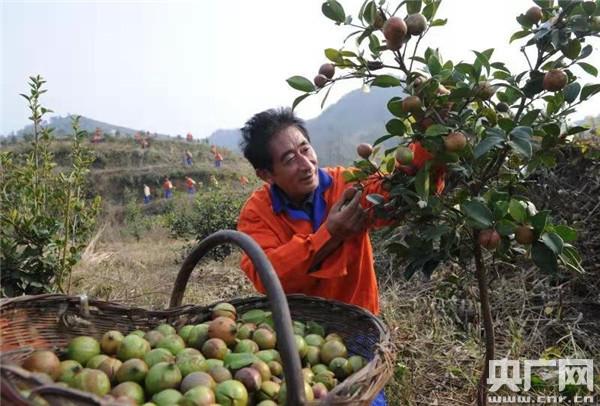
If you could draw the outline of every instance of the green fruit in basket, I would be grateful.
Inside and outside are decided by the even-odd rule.
[[[329,365],[331,361],[335,358],[339,357],[343,357],[343,358],[347,357],[347,350],[344,344],[340,341],[334,339],[325,342],[321,348],[321,361],[326,364]]]
[[[177,405],[180,399],[184,396],[176,389],[169,388],[161,391],[153,395],[152,400],[157,406],[170,406]]]
[[[293,321],[293,328],[294,334],[299,335],[303,337],[306,335],[306,326],[304,323],[297,321]]]
[[[201,349],[203,345],[208,339],[208,324],[198,324],[191,330],[187,340],[186,341],[187,345],[197,349]]]
[[[146,376],[149,371],[149,367],[145,362],[140,359],[133,358],[124,362],[118,370],[116,376],[118,382],[132,381],[142,383]]]
[[[234,306],[228,303],[220,303],[216,305],[213,309],[211,313],[211,317],[213,320],[219,317],[225,317],[231,319],[235,321],[237,317],[237,312]]]
[[[143,338],[145,336],[145,332],[141,330],[137,329],[129,333],[128,335],[134,335]]]
[[[335,333],[330,333],[325,337],[325,341],[328,341],[335,340],[339,341],[343,343],[343,339],[339,334]]]
[[[212,376],[205,372],[197,371],[199,372],[194,372],[186,376],[182,381],[180,386],[180,390],[185,393],[195,387],[200,386],[204,386],[213,389],[216,387],[216,383],[212,377]]]
[[[229,352],[227,345],[222,339],[218,338],[209,338],[202,346],[202,353],[206,358],[223,359]]]
[[[223,366],[224,364],[223,360],[217,359],[208,359],[204,361],[203,369],[201,369],[205,372],[209,372],[208,371],[215,366]]]
[[[326,386],[322,383],[314,383],[316,384],[312,385],[313,392],[315,399],[323,399],[327,396],[328,392],[328,390]]]
[[[265,362],[276,361],[281,362],[281,358],[279,353],[277,350],[271,349],[269,350],[263,350],[256,353],[255,354],[259,359]]]
[[[85,336],[80,336],[71,340],[68,345],[67,350],[67,358],[74,360],[84,365],[94,356],[100,354],[100,345],[97,340],[91,337]]]
[[[274,322],[271,317],[267,317],[264,322],[260,323],[257,327],[259,328],[263,328],[272,331],[270,332],[275,332],[274,323]]]
[[[321,336],[325,336],[325,330],[323,326],[316,322],[312,321],[308,321],[306,324],[306,333],[309,334],[315,334]]]
[[[234,380],[228,380],[218,384],[215,390],[216,400],[221,406],[244,406],[248,405],[248,392],[241,382]]]
[[[125,361],[134,358],[143,359],[145,354],[151,350],[150,344],[143,338],[139,336],[130,334],[124,338],[117,352],[117,356],[121,361]]]
[[[208,372],[210,376],[214,379],[217,384],[232,379],[232,375],[230,371],[226,367],[222,366],[213,366]]]
[[[306,342],[302,336],[296,334],[294,336],[297,350],[301,359],[304,358],[307,352],[307,346]]]
[[[198,350],[194,348],[190,348],[188,347],[179,352],[176,357],[176,360],[179,361],[191,356],[202,355],[202,353]]]
[[[309,346],[321,347],[322,345],[325,341],[323,337],[319,335],[315,334],[309,334],[304,337],[304,339]]]
[[[278,397],[278,401],[279,405],[286,405],[287,403],[287,392],[286,383],[284,382],[281,386]],[[308,401],[313,401],[314,399],[314,394],[312,390],[312,387],[306,382],[304,382],[304,387],[306,399]]]
[[[250,365],[250,367],[258,371],[261,376],[263,382],[271,379],[271,374],[269,366],[265,362],[261,360],[257,360]]]
[[[247,367],[241,369],[235,373],[235,379],[241,382],[245,386],[248,391],[252,393],[257,391],[260,389],[262,382],[262,378],[260,373],[254,368]]]
[[[230,318],[224,317],[218,317],[210,322],[208,332],[208,336],[211,338],[219,338],[223,340],[227,345],[231,345],[235,344],[236,340],[237,328],[235,321]]]
[[[330,372],[327,366],[328,365],[320,364],[315,364],[315,365],[311,367],[311,369],[314,373],[316,375],[323,372]]]
[[[201,355],[197,355],[193,356],[189,356],[178,361],[176,363],[181,372],[183,377],[188,375],[193,372],[203,371],[205,363],[205,358]]]
[[[306,355],[305,353],[304,359],[306,363],[312,366],[318,364],[320,361],[320,348],[313,346],[309,345],[308,347],[307,345]]]
[[[185,343],[183,339],[179,336],[175,334],[172,335],[164,336],[164,338],[158,342],[157,348],[164,348],[170,351],[174,355],[176,355],[185,348]]]
[[[124,337],[122,333],[116,330],[112,330],[106,332],[101,339],[100,344],[102,353],[109,355],[113,355],[116,354],[119,347]]]
[[[281,364],[277,361],[270,361],[266,363],[269,367],[272,376],[282,377],[283,375],[283,369]]]
[[[313,381],[315,383],[320,383],[324,384],[327,388],[329,390],[333,389],[337,384],[337,381],[333,372],[329,371],[325,371],[327,372],[322,372],[318,373],[314,376]]]
[[[188,336],[189,338],[189,334],[195,325],[185,325],[178,330],[177,334],[185,340],[183,341],[187,341]]]
[[[243,323],[251,323],[256,325],[261,323],[272,313],[259,309],[254,309],[249,311],[242,314],[241,319]]]
[[[346,358],[340,357],[335,357],[329,365],[329,369],[335,374],[336,378],[342,380],[349,376],[353,371],[352,366]]]
[[[163,334],[164,337],[171,335],[176,334],[176,329],[172,326],[168,324],[164,323],[156,327],[155,330],[156,330]]]
[[[45,373],[55,380],[60,376],[61,370],[61,362],[54,352],[45,350],[38,350],[29,355],[29,357],[23,362],[22,367],[28,371]]]
[[[280,385],[274,382],[270,381],[263,381],[259,390],[256,395],[257,400],[261,401],[262,400],[269,400],[276,401],[278,398],[280,389]]]
[[[303,368],[302,370],[303,378],[304,376],[304,381],[309,382],[307,383],[312,384],[315,375],[313,371],[309,368]]]
[[[122,365],[122,362],[115,358],[109,357],[103,361],[96,369],[103,371],[108,377],[112,384],[116,383],[117,381],[116,375],[118,371]]]
[[[109,358],[109,356],[104,354],[98,354],[89,359],[85,365],[86,368],[95,369],[97,369],[100,364],[105,360]]]
[[[262,401],[255,406],[277,406],[277,403],[271,400],[264,400]]]
[[[226,355],[223,361],[223,365],[227,368],[232,370],[234,372],[242,368],[249,366],[258,360],[258,359],[254,354],[250,353],[231,353]]]
[[[256,324],[252,323],[243,323],[238,329],[238,331],[236,337],[241,340],[242,339],[251,339],[253,335],[254,332],[257,328]]]
[[[210,405],[214,404],[216,399],[213,391],[209,387],[203,386],[198,386],[184,393],[184,399],[179,400],[179,405],[185,406],[188,405],[192,406],[203,405]]]
[[[254,353],[259,351],[259,348],[257,343],[249,339],[241,339],[236,345],[234,351],[236,353]]]
[[[263,327],[256,329],[253,335],[253,339],[258,345],[261,350],[273,349],[276,345],[276,337],[275,333]]]
[[[359,355],[354,355],[350,357],[349,356],[348,360],[352,367],[353,373],[356,372],[361,369],[367,364],[367,360],[366,359]]]
[[[168,349],[164,348],[155,348],[145,354],[143,359],[149,368],[156,364],[160,362],[175,362],[175,357]]]
[[[57,379],[58,381],[66,383],[70,385],[75,375],[83,369],[83,368],[79,362],[72,360],[66,360],[61,362],[60,363],[60,370],[59,375]]]
[[[152,348],[156,348],[158,344],[165,336],[164,334],[157,330],[151,330],[145,334],[143,338],[147,340]]]
[[[163,390],[178,387],[181,382],[182,378],[181,372],[175,364],[163,362],[165,363],[159,363],[150,368],[145,378],[145,387],[148,394],[153,395]]]
[[[143,388],[139,384],[135,382],[128,381],[119,384],[111,390],[110,394],[116,397],[125,396],[130,398],[134,400],[139,404],[144,403],[145,397]]]
[[[84,368],[76,374],[72,381],[72,386],[76,389],[95,394],[101,397],[107,394],[111,390],[110,380],[104,372],[93,369]]]

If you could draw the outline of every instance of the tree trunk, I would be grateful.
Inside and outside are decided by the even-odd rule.
[[[489,300],[488,283],[486,270],[482,254],[482,249],[478,242],[479,230],[474,230],[474,237],[475,273],[478,283],[482,317],[485,336],[485,358],[483,370],[479,382],[477,394],[477,402],[478,406],[487,406],[487,379],[489,375],[489,361],[494,359],[495,347],[494,328]]]

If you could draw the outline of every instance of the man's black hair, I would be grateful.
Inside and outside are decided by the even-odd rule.
[[[245,157],[252,165],[256,169],[263,169],[272,170],[273,162],[269,149],[269,143],[273,136],[282,130],[292,125],[297,127],[303,134],[310,143],[310,139],[304,121],[296,116],[290,108],[279,108],[266,110],[255,115],[247,121],[241,130],[242,134],[242,139],[240,143],[240,147]]]

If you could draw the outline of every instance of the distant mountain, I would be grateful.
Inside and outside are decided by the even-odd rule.
[[[306,122],[312,142],[319,156],[320,163],[325,165],[348,164],[357,158],[355,150],[357,143],[368,141],[372,141],[386,133],[385,124],[392,116],[385,106],[392,96],[402,96],[402,92],[397,88],[372,88],[370,93],[365,93],[359,90],[355,90],[345,95],[337,102],[326,109],[317,117]],[[239,129],[221,129],[214,132],[209,138],[209,143],[228,148],[233,151],[239,151],[239,143],[241,136]]]
[[[79,123],[80,129],[90,132],[94,132],[99,127],[103,133],[114,134],[119,134],[123,136],[132,135],[138,131],[144,131],[116,125],[81,116]],[[53,127],[55,136],[62,136],[72,134],[72,119],[73,115],[69,115],[65,116],[54,116],[44,121],[43,125]],[[11,135],[14,135],[20,137],[25,134],[29,134],[33,132],[33,125],[29,125]],[[156,138],[163,139],[169,138],[169,136],[165,134],[156,134]],[[154,136],[154,132],[150,134]]]

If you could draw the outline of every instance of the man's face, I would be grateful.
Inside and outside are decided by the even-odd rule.
[[[292,125],[278,132],[271,140],[268,146],[273,162],[271,171],[259,171],[258,175],[264,180],[271,184],[275,184],[284,191],[291,200],[296,202],[300,202],[316,189],[318,185],[317,158],[316,153],[301,131],[297,127]]]

